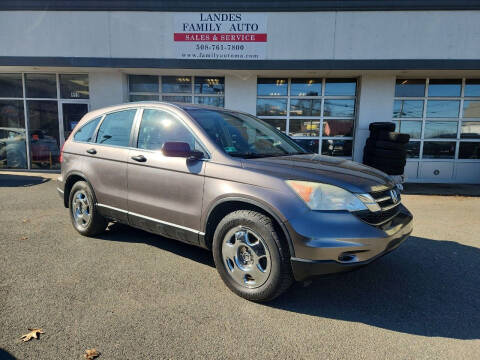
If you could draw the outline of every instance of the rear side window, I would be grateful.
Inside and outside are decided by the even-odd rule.
[[[95,130],[101,118],[101,116],[90,121],[86,124],[84,125],[75,133],[74,138],[75,141],[84,142],[91,142]]]
[[[128,147],[129,143],[131,130],[136,111],[136,109],[131,109],[117,112],[106,115],[99,129],[96,142],[102,144]]]
[[[138,148],[152,150],[161,150],[161,149],[165,142],[184,142],[189,144],[191,149],[194,149],[203,151],[193,135],[179,119],[168,113],[160,110],[148,109],[144,110],[138,136]]]

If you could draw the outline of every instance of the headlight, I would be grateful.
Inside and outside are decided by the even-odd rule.
[[[320,183],[304,181],[288,180],[287,183],[302,200],[313,210],[342,210],[355,211],[366,210],[367,206],[355,195],[341,188],[331,185]]]

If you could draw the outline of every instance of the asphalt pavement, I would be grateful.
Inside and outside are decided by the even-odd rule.
[[[309,284],[296,284],[284,295],[269,304],[250,303],[231,293],[218,277],[210,252],[118,224],[113,225],[104,235],[94,238],[82,237],[72,228],[68,214],[56,192],[54,181],[40,177],[0,173],[0,359],[82,359],[85,349],[96,348],[102,355],[97,359],[178,359],[182,358],[255,359],[480,359],[480,197],[405,195],[403,201],[415,215],[415,233],[397,250],[360,270],[326,279],[318,279]],[[33,327],[42,328],[45,334],[24,344],[19,337]]]

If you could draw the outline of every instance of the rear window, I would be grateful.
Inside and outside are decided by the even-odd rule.
[[[96,128],[101,118],[102,117],[98,117],[88,122],[88,123],[84,125],[75,133],[74,138],[75,141],[84,142],[91,142]]]
[[[136,113],[136,109],[120,111],[106,115],[99,129],[96,142],[100,144],[119,146],[128,147],[130,140],[130,135],[133,122]]]

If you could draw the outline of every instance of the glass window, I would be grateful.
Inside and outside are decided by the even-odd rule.
[[[397,126],[397,131],[401,132],[402,133],[409,134],[411,138],[420,139],[421,137],[422,126],[422,122],[420,121],[401,121]]]
[[[212,96],[195,96],[195,104],[201,104],[215,106],[220,107],[224,107],[224,97]]]
[[[409,141],[406,145],[407,154],[407,158],[419,158],[420,148],[420,142],[418,141]]]
[[[349,137],[353,136],[354,121],[349,119],[325,119],[323,122],[323,135],[329,137],[344,136]]]
[[[460,101],[454,100],[455,101],[445,100],[428,100],[427,105],[427,117],[432,118],[458,118],[459,114]]]
[[[161,150],[165,142],[185,142],[189,144],[192,149],[200,149],[196,144],[195,138],[182,122],[168,112],[151,109],[146,109],[143,113],[139,131],[137,147],[142,149],[155,150]]]
[[[192,101],[192,97],[190,96],[177,96],[171,95],[169,96],[162,96],[162,100],[165,101],[172,102],[176,102],[191,103]]]
[[[298,119],[290,119],[289,134],[291,136],[319,136],[320,120]]]
[[[75,127],[81,119],[88,111],[88,104],[64,103],[62,105],[63,114],[64,132],[64,139],[66,140],[69,136]]]
[[[306,151],[310,153],[313,153],[318,154],[319,150],[319,140],[317,139],[294,139],[295,142],[299,145]]]
[[[424,104],[423,100],[394,100],[394,118],[423,118],[423,104]]]
[[[31,168],[57,169],[60,167],[59,158],[60,153],[59,148],[59,130],[58,107],[58,102],[56,101],[28,100],[27,105],[29,128],[29,137],[31,157]]]
[[[136,112],[135,108],[116,112],[106,115],[98,131],[96,142],[100,144],[119,146],[125,146],[123,147],[129,146],[131,129]]]
[[[458,79],[448,80],[430,79],[429,83],[428,94],[429,97],[459,97],[461,94],[461,87],[462,81]]]
[[[192,93],[192,81],[190,76],[162,76],[162,93]]]
[[[424,137],[425,139],[436,138],[457,138],[457,131],[458,123],[455,121],[426,121],[425,126],[425,130]]]
[[[129,78],[129,92],[148,92],[159,93],[159,76],[143,75],[129,75],[128,80]]]
[[[15,98],[19,98],[23,97],[23,93],[22,76],[21,74],[0,74],[0,97]]]
[[[147,95],[131,94],[130,96],[130,100],[131,102],[144,101],[159,101],[159,95]]]
[[[290,99],[290,116],[321,116],[321,99],[316,100],[310,99]]]
[[[101,116],[90,121],[84,125],[78,130],[76,132],[74,136],[74,140],[76,141],[83,142],[92,142],[92,138],[94,134],[96,128],[98,124],[101,119]]]
[[[216,95],[224,94],[224,77],[195,77],[195,93],[198,94],[218,94]]]
[[[352,140],[345,140],[330,139],[322,141],[322,149],[321,151],[322,155],[336,156],[340,156],[351,157],[352,155]]]
[[[278,99],[258,98],[257,101],[256,111],[258,116],[279,116],[286,115],[287,103],[287,99]]]
[[[324,106],[324,116],[333,117],[353,117],[355,113],[355,100],[339,100],[325,99]]]
[[[460,143],[459,154],[459,159],[480,159],[480,142],[462,142]]]
[[[480,101],[464,100],[463,115],[464,118],[480,118]]]
[[[325,96],[355,96],[356,92],[356,79],[326,79]]]
[[[480,79],[467,79],[465,85],[464,96],[469,97],[480,97]]]
[[[26,88],[26,98],[57,98],[56,75],[54,74],[25,74]]]
[[[284,78],[280,79],[270,78],[259,78],[257,81],[257,96],[286,96],[287,94],[288,79]]]
[[[469,122],[463,121],[461,127],[461,135],[460,137],[464,139],[473,138],[480,138],[480,122]]]
[[[61,98],[66,99],[89,99],[89,82],[87,74],[59,74]]]
[[[395,89],[395,97],[425,97],[425,87],[426,79],[412,79],[408,80],[404,79],[397,79]]]
[[[278,130],[284,132],[286,132],[286,119],[263,119],[263,121],[269,124]]]
[[[22,100],[0,100],[0,127],[5,128],[24,128],[25,126],[24,108]]]
[[[315,78],[307,79],[293,78],[291,81],[290,96],[320,96],[322,92],[322,79]]]
[[[455,149],[456,143],[454,142],[434,141],[436,142],[430,141],[425,141],[423,149],[423,158],[438,159],[453,159],[455,154]]]

